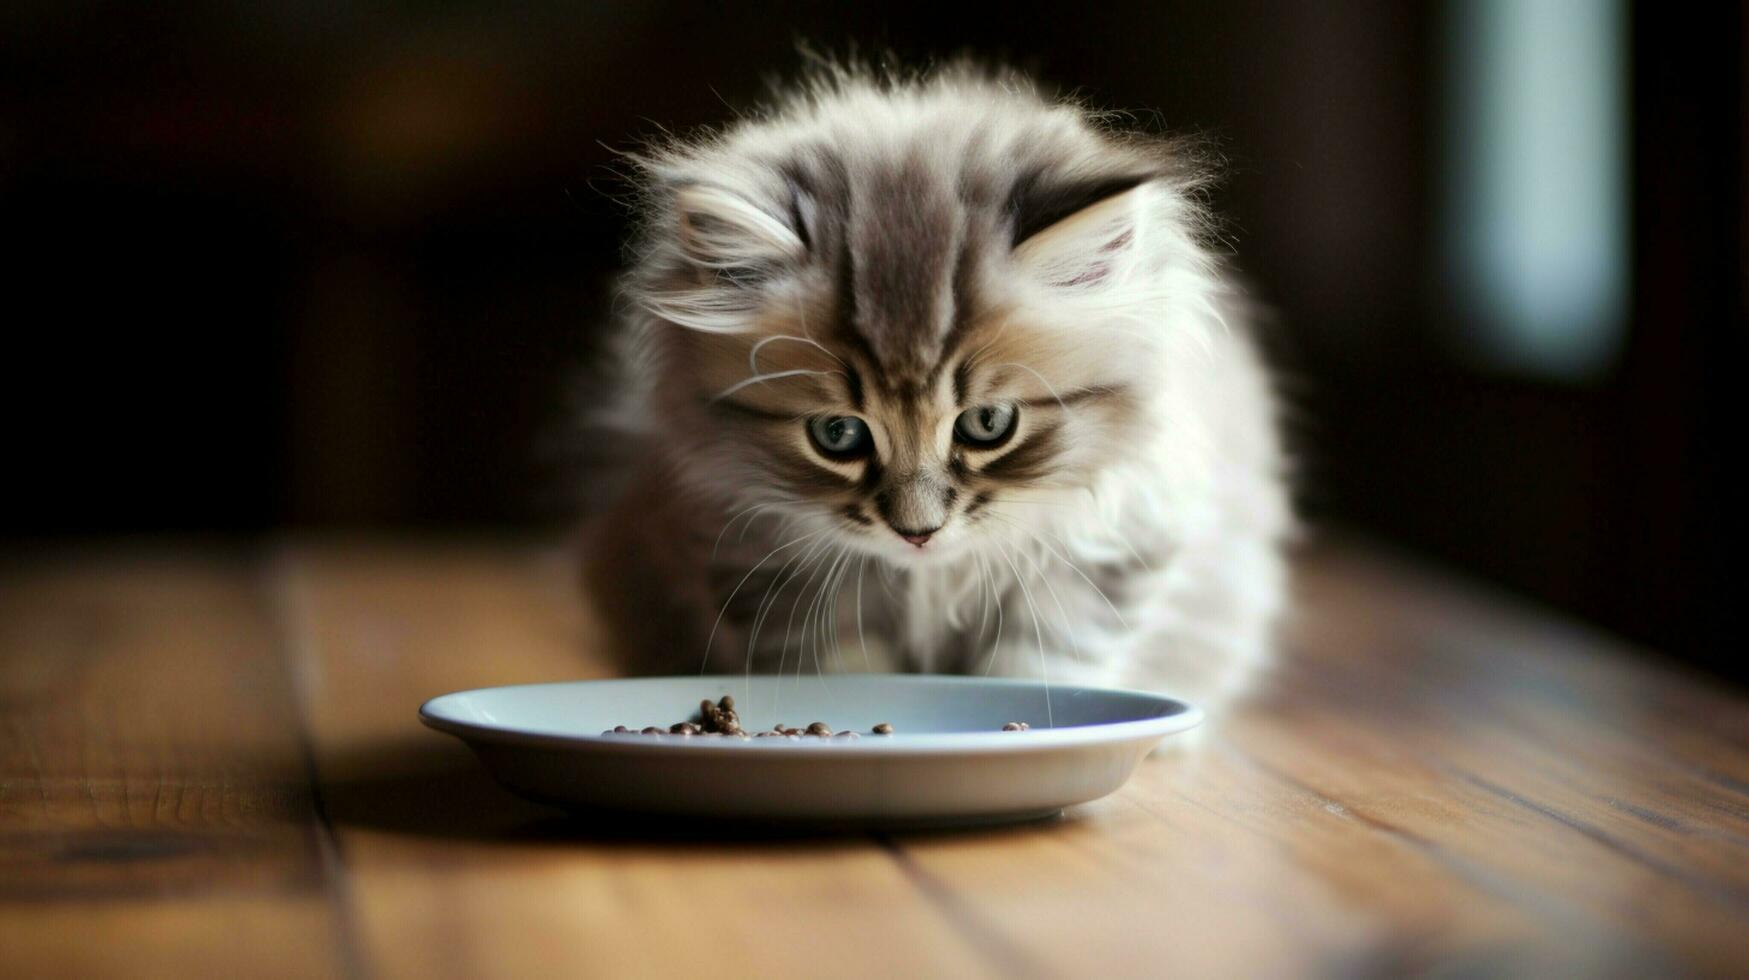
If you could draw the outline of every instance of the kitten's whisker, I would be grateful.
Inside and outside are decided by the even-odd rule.
[[[850,554],[848,542],[841,546],[833,568],[828,577],[829,590],[821,608],[821,615],[818,622],[820,642],[828,647],[835,660],[835,673],[843,673],[842,654],[837,648],[836,639],[838,631],[838,608],[844,574],[848,569]],[[817,664],[821,654],[816,646]]]
[[[750,373],[757,375],[759,371],[757,360],[759,352],[768,344],[778,341],[789,341],[811,345],[843,365],[844,361],[830,350],[810,337],[799,337],[792,335],[772,335],[764,338],[754,344],[749,351],[749,363]]]
[[[834,370],[793,369],[752,376],[734,384],[712,396],[711,401],[719,401],[753,385],[790,377],[841,374],[845,372]]]
[[[838,595],[837,584],[840,572],[848,556],[848,545],[842,545],[831,569],[822,585],[822,594],[830,597],[820,608],[821,614],[816,621],[815,632],[820,640],[830,643],[831,639],[827,631],[828,613],[835,628]],[[836,700],[825,674],[818,644],[816,644],[814,657],[817,677],[829,704],[836,712]],[[841,662],[833,673],[842,673]]]
[[[1070,412],[1069,407],[1053,385],[1038,372],[1030,366],[1016,362],[1005,362],[992,367],[1016,367],[1028,372],[1038,379],[1045,386],[1052,396],[1056,400],[1063,411]]]
[[[713,561],[717,558],[721,540],[735,521],[751,512],[775,506],[775,504],[768,502],[764,503],[757,503],[737,513],[729,519],[716,537],[710,557]],[[746,528],[744,527],[742,533],[744,539]],[[749,519],[748,526],[752,523],[754,519]]]
[[[786,561],[768,587],[754,618],[748,645],[748,657],[753,657],[758,648],[757,643],[764,624],[790,582],[799,575],[809,557],[824,545],[816,543]],[[787,651],[780,648],[779,674],[782,672],[782,663]]]
[[[831,641],[836,652],[836,660],[840,673],[846,673],[844,646],[842,642],[842,617],[838,613],[843,589],[849,583],[852,561],[860,563],[861,555],[851,545],[847,544],[845,562],[839,577],[838,594],[834,599],[834,621]]]
[[[747,644],[747,670],[750,674],[753,660],[757,654],[759,636],[769,609],[781,594],[781,587],[786,581],[786,574],[790,568],[802,555],[795,555],[786,561],[773,576],[761,598],[754,615]]]
[[[1090,488],[1084,491],[1088,497],[1089,505],[1089,512],[1095,515],[1100,524],[1110,535],[1114,539],[1123,545],[1142,567],[1151,573],[1155,571],[1153,567],[1134,547],[1127,536],[1113,528],[1106,516],[1097,505],[1097,499]]]
[[[784,672],[783,663],[787,658],[794,622],[795,612],[800,608],[810,586],[820,571],[831,544],[828,540],[811,554],[808,565],[808,576],[798,588],[786,625],[779,668],[777,673],[780,679]],[[804,632],[801,643],[797,647],[797,666],[796,673],[798,689],[805,656],[807,626],[804,621]],[[797,576],[799,579],[802,569],[798,569]]]
[[[1127,629],[1129,625],[1122,614],[1106,594],[1079,566],[1055,549],[1043,535],[1019,524],[1009,521],[1005,522],[1031,537],[1051,554],[1077,574],[1082,580],[1088,584],[1112,612],[1122,626]],[[994,515],[1001,519],[1000,515]]]
[[[1128,540],[1126,536],[1114,533],[1114,535],[1125,547],[1135,559],[1143,568],[1151,573],[1155,571],[1153,567],[1134,547]]]
[[[803,332],[803,337],[809,342],[818,344],[814,341],[808,328],[806,317],[806,307],[799,292],[796,296],[796,308],[797,318]],[[849,365],[840,358],[832,354],[848,371]],[[822,345],[821,350],[827,350]],[[827,349],[828,354],[832,353]]]
[[[993,500],[991,504],[1012,503],[1019,503],[1031,506],[1052,506],[1067,507],[1082,506],[1084,511],[1095,514],[1100,524],[1109,534],[1111,539],[1120,543],[1135,561],[1149,572],[1155,571],[1151,563],[1140,554],[1126,536],[1112,529],[1108,521],[1102,516],[1097,516],[1097,507],[1078,505],[1071,501],[1049,501],[1014,497],[1004,494],[1000,498]],[[983,513],[989,516],[998,516],[992,509]]]
[[[792,604],[791,621],[797,610],[804,608],[802,604],[806,602],[806,608],[811,610],[814,599],[808,596],[808,590],[828,565],[834,546],[831,541],[823,541],[819,549],[810,557],[806,579],[799,585],[796,603]],[[789,646],[787,631],[786,633],[785,647]],[[805,618],[802,628],[806,629],[807,623]]]
[[[805,652],[810,642],[813,642],[813,658],[816,665],[817,673],[823,673],[821,665],[819,647],[819,634],[824,621],[823,603],[835,574],[839,562],[845,556],[845,548],[841,544],[826,566],[826,573],[809,606],[808,612],[804,616],[800,652]]]
[[[883,563],[877,568],[880,572],[879,579],[883,589],[890,602],[898,604],[899,600],[892,590],[893,569],[890,565]]]
[[[976,557],[981,581],[985,590],[985,605],[984,616],[987,624],[991,605],[995,606],[998,618],[1001,614],[1001,598],[996,589],[995,583],[987,562],[982,553],[977,553]],[[1000,622],[998,622],[997,642],[991,645],[987,656],[980,657],[984,660],[984,673],[987,677],[993,665],[1000,639]],[[980,641],[985,634],[986,625],[981,623],[979,635]]]
[[[872,661],[869,655],[863,626],[862,605],[862,589],[868,554],[861,554],[858,566],[856,592],[856,621],[859,643],[865,662],[865,669],[872,674]]]
[[[1014,542],[1014,551],[1026,560],[1028,568],[1049,588],[1050,584],[1041,567],[1031,554],[1030,549],[1023,547],[1020,542]],[[1003,521],[1020,533],[1036,540],[1036,536],[1027,528],[1014,521]],[[1059,638],[1069,639],[1069,633],[1064,629],[1052,628]],[[1058,604],[1062,609],[1060,600]]]
[[[845,544],[842,548],[837,571],[834,577],[831,596],[827,606],[828,619],[822,624],[830,628],[822,634],[822,639],[831,650],[835,663],[835,673],[844,673],[843,654],[839,639],[841,632],[841,623],[838,611],[844,581],[848,574],[851,556],[849,544]]]
[[[1071,625],[1071,620],[1049,577],[1045,575],[1041,564],[1037,562],[1029,552],[1022,552],[1046,588],[1058,610],[1062,626],[1059,633],[1067,638],[1075,658],[1085,664],[1090,662],[1089,658],[1084,654],[1079,645],[1078,639]]]
[[[982,607],[979,627],[975,638],[981,641],[987,631],[990,609],[990,589],[981,555],[974,552],[974,556],[977,560],[978,576],[978,589]]]
[[[782,650],[787,653],[793,632],[794,620],[797,609],[802,605],[802,599],[820,571],[820,563],[830,542],[826,542],[817,553],[818,558],[810,561],[810,572],[798,591],[798,595],[787,618]],[[798,649],[798,678],[799,678],[803,650]]]
[[[774,535],[781,537],[795,522],[795,518],[787,514],[782,516],[777,529]],[[738,543],[744,542],[752,521],[745,523],[738,537]]]
[[[811,645],[813,650],[813,669],[817,675],[820,671],[820,604],[826,597],[827,586],[833,582],[833,571],[838,565],[838,552],[823,559],[826,564],[826,575],[820,579],[820,586],[813,591],[813,598],[808,599],[808,611],[801,616],[801,645],[795,653],[799,656],[806,655]]]
[[[701,676],[708,667],[710,651],[716,635],[727,610],[742,587],[755,572],[779,552],[823,533],[823,529],[810,535],[790,541],[771,550],[741,578],[724,603],[709,635],[701,663]]]
[[[1136,549],[1129,539],[1129,536],[1118,531],[1112,527],[1108,519],[1097,512],[1097,507],[1090,504],[1086,508],[1086,512],[1093,514],[1099,525],[1106,533],[1109,540],[1116,542],[1126,550],[1131,558],[1144,569],[1150,572],[1156,571],[1152,564]],[[1060,502],[1064,506],[1073,506],[1072,502]],[[1064,543],[1059,539],[1059,545]]]
[[[814,657],[817,673],[823,673],[823,656],[822,645],[830,643],[826,632],[830,617],[830,604],[836,600],[835,586],[838,569],[845,556],[844,549],[842,545],[829,566],[816,601],[816,614],[813,628],[810,635],[814,646]]]
[[[1047,707],[1047,725],[1054,728],[1054,711],[1052,707],[1048,660],[1042,638],[1042,631],[1037,607],[1018,568],[999,543],[995,543],[998,551],[1014,572],[1016,582],[1025,598],[1032,618],[1039,655],[1042,678],[1045,686]]]
[[[996,329],[987,342],[971,355],[964,359],[965,363],[975,363],[980,356],[998,343],[1011,324],[1012,316],[1004,316]]]
[[[1000,650],[1003,636],[1005,615],[1005,603],[1002,593],[998,588],[997,578],[994,570],[986,559],[980,554],[980,562],[984,564],[986,574],[989,579],[992,596],[996,606],[997,622],[996,634],[984,672],[988,675]]]
[[[814,596],[807,598],[807,610],[803,616],[801,641],[798,647],[798,666],[805,659],[809,627],[817,595],[817,591]],[[807,595],[808,589],[818,574],[819,568],[817,567],[811,573],[799,592],[797,602],[792,608],[790,616],[792,623],[796,608]],[[821,561],[825,562],[832,549],[829,543],[822,553]],[[789,646],[789,632],[786,627],[785,647]]]
[[[815,544],[786,560],[772,577],[757,609],[753,625],[754,632],[751,640],[756,640],[764,619],[781,595],[782,589],[787,587],[792,567],[799,569],[802,563],[818,544]]]

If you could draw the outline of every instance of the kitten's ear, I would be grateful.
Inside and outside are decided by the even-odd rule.
[[[1088,287],[1117,277],[1143,246],[1151,200],[1161,191],[1149,174],[1095,180],[1041,191],[1034,186],[1016,197],[1014,234],[1016,262],[1044,282],[1055,286]]]
[[[723,273],[732,280],[740,281],[742,275],[756,275],[774,266],[796,260],[806,251],[798,231],[734,192],[703,184],[682,186],[675,195],[679,243],[687,258],[700,267]]]

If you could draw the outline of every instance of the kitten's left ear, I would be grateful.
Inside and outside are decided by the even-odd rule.
[[[675,194],[675,211],[678,225],[677,232],[682,250],[690,261],[703,268],[722,271],[762,268],[795,260],[806,250],[799,232],[736,193],[708,185],[696,184],[682,187]]]
[[[1162,190],[1150,173],[1097,179],[1042,189],[1033,184],[1016,193],[1013,255],[1019,264],[1047,284],[1070,287],[1092,286],[1115,278],[1143,247],[1151,204]]]

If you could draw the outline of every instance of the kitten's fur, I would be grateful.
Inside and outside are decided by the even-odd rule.
[[[1212,251],[1196,192],[1203,175],[1176,143],[1116,132],[1107,119],[1070,103],[1046,100],[1021,78],[959,67],[901,80],[830,68],[761,115],[703,139],[671,141],[640,157],[644,220],[624,287],[623,382],[612,416],[636,447],[617,503],[593,521],[587,553],[591,590],[638,671],[886,669],[1007,674],[1146,686],[1208,704],[1230,698],[1265,661],[1285,586],[1281,543],[1291,523],[1270,388],[1244,321],[1245,305]],[[865,419],[873,450],[860,458],[831,460],[810,441],[808,419],[843,416]],[[953,434],[962,409],[1016,404],[1014,431],[995,449],[967,445]],[[921,549],[900,535],[941,526]]]

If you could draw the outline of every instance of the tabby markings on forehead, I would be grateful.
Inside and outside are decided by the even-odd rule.
[[[921,388],[938,367],[955,312],[954,281],[961,266],[963,205],[919,157],[911,156],[868,173],[857,199],[864,206],[845,211],[849,226],[843,246],[848,274],[839,283],[846,293],[839,302],[850,314],[848,324],[874,356],[884,386]]]

